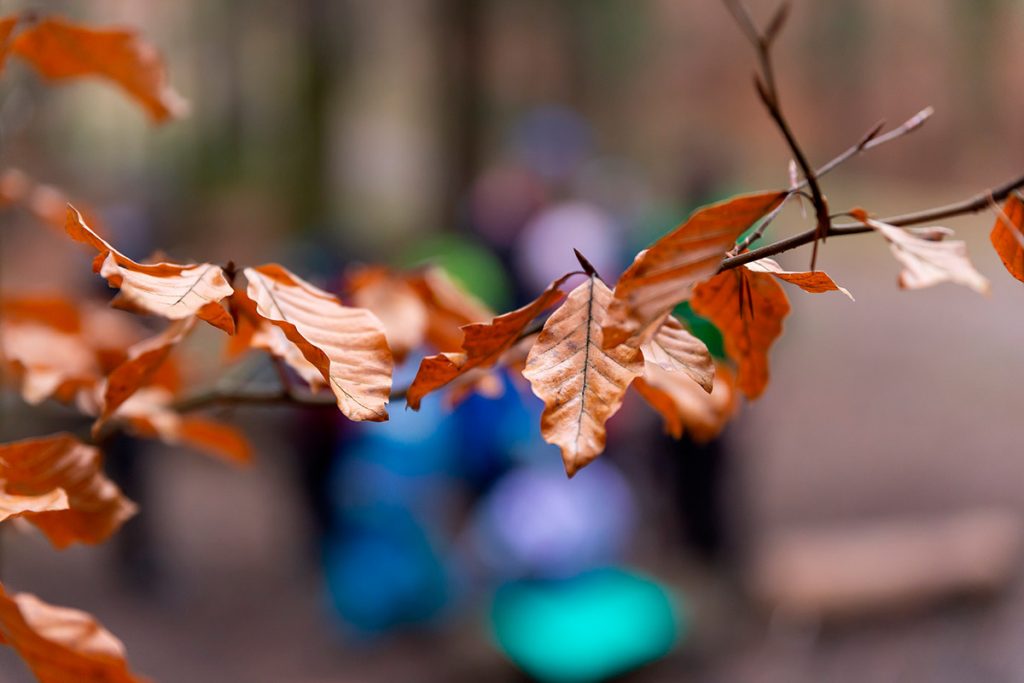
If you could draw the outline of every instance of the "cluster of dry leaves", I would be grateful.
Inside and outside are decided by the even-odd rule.
[[[135,512],[135,507],[103,473],[99,445],[115,430],[196,448],[239,464],[251,459],[246,439],[230,425],[190,414],[191,409],[234,398],[230,392],[211,393],[207,402],[184,396],[175,351],[201,321],[225,333],[228,359],[254,348],[269,354],[280,369],[283,402],[310,403],[309,397],[328,396],[344,415],[355,421],[386,421],[388,399],[402,397],[416,410],[427,395],[444,389],[453,403],[473,392],[492,395],[503,390],[498,368],[517,370],[545,405],[540,427],[544,440],[559,447],[569,476],[596,458],[605,447],[607,421],[618,411],[630,386],[661,416],[670,435],[713,439],[736,411],[739,394],[755,400],[769,383],[768,354],[790,309],[783,282],[810,293],[847,292],[822,271],[790,272],[766,258],[729,268],[726,258],[737,254],[742,233],[770,218],[797,189],[743,195],[703,208],[638,255],[611,288],[578,253],[582,270],[559,277],[526,306],[497,316],[435,267],[400,273],[377,265],[350,273],[345,301],[274,263],[240,269],[208,263],[135,262],[102,238],[96,220],[77,211],[56,190],[36,185],[18,171],[0,175],[0,202],[26,209],[96,253],[92,269],[117,290],[113,307],[166,320],[166,328],[153,336],[109,310],[60,296],[5,298],[0,303],[0,354],[5,372],[30,404],[53,399],[73,406],[94,420],[89,438],[58,434],[0,445],[0,521],[18,518],[39,528],[56,547],[103,542]],[[50,79],[97,75],[119,84],[158,122],[184,112],[184,102],[168,85],[157,52],[130,31],[97,31],[58,20],[21,15],[0,20],[1,56],[17,55]],[[139,681],[126,665],[122,644],[88,615],[0,589],[0,641],[16,649],[42,681]],[[880,222],[857,208],[849,213],[888,242],[901,267],[900,286],[913,289],[951,281],[985,293],[989,284],[970,264],[963,245],[942,228],[906,229]],[[992,230],[992,242],[1010,273],[1024,282],[1024,203],[1010,192]],[[728,358],[718,360],[672,311],[686,301],[720,330]],[[407,390],[392,391],[392,367],[423,347],[431,348]]]

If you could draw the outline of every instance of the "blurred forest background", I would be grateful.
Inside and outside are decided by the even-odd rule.
[[[258,409],[229,412],[253,435],[258,462],[246,471],[151,444],[121,443],[107,465],[143,510],[111,548],[73,548],[56,556],[40,538],[3,530],[0,575],[18,589],[90,611],[125,642],[134,668],[160,681],[362,681],[595,680],[615,672],[630,681],[1012,681],[1024,678],[1024,591],[1017,579],[1024,492],[1019,395],[1024,294],[988,246],[989,215],[951,220],[994,289],[987,299],[951,286],[901,293],[886,245],[870,236],[829,240],[818,263],[858,298],[791,296],[794,312],[773,357],[773,384],[715,443],[704,447],[664,439],[656,416],[634,400],[612,421],[609,453],[569,484],[554,449],[536,436],[539,402],[511,383],[500,401],[473,399],[451,414],[433,397],[418,415],[393,405],[393,425],[354,426],[329,413]],[[149,2],[94,0],[36,7],[91,24],[134,26],[166,55],[172,84],[192,103],[190,117],[156,129],[116,89],[90,81],[50,88],[20,64],[7,64],[0,86],[0,150],[4,162],[96,209],[117,246],[139,258],[159,248],[177,257],[251,265],[273,260],[338,291],[352,263],[439,263],[496,310],[509,310],[575,264],[576,246],[612,281],[636,252],[705,203],[736,193],[787,186],[788,151],[753,93],[754,53],[721,3],[705,0],[248,0]],[[1013,0],[797,1],[776,53],[783,104],[812,162],[820,164],[852,144],[882,118],[893,127],[930,104],[938,112],[920,131],[851,162],[823,183],[834,211],[857,205],[883,216],[958,200],[1019,174],[1024,157],[1024,4]],[[3,291],[107,292],[80,249],[22,212],[5,210],[0,281]],[[3,396],[3,440],[57,430],[69,419],[60,409],[28,410],[11,394]],[[852,598],[800,592],[833,570],[843,552],[854,553]],[[195,349],[198,385],[221,372],[212,334]],[[777,237],[810,225],[792,205],[769,233]],[[19,662],[2,652],[0,682],[29,680]],[[647,589],[671,599],[670,616],[634,600]],[[945,601],[961,584],[987,587],[982,599]],[[767,579],[776,560],[789,568],[781,588]],[[776,3],[750,0],[755,16],[766,22]],[[622,644],[615,626],[641,634],[646,644]],[[803,269],[809,256],[796,252],[779,260]],[[904,559],[911,568],[891,581],[885,573]],[[5,13],[31,5],[2,1]],[[257,366],[253,382],[274,377]]]

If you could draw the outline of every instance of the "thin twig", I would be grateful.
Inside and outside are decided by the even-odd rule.
[[[990,201],[1002,201],[1012,192],[1024,187],[1024,175],[997,187],[983,192],[963,201],[935,208],[879,219],[882,222],[896,226],[910,226],[978,212],[988,208]],[[718,272],[738,267],[747,263],[786,252],[815,241],[816,237],[816,228],[777,241],[768,245],[724,259]],[[829,236],[843,236],[871,232],[873,229],[860,223],[835,224],[830,228]]]

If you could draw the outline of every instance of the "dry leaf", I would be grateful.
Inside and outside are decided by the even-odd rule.
[[[713,389],[710,394],[684,374],[670,371],[649,361],[644,364],[644,375],[635,380],[633,385],[636,391],[662,416],[666,432],[678,439],[686,432],[697,443],[704,443],[717,437],[734,413],[736,406],[735,379],[727,367],[720,365],[716,368]]]
[[[565,302],[548,317],[537,341],[529,353],[523,375],[530,382],[533,392],[546,403],[541,422],[541,432],[545,441],[559,446],[567,474],[571,477],[603,451],[606,439],[605,423],[619,409],[628,386],[643,370],[643,357],[638,347],[625,344],[605,350],[602,343],[602,327],[613,292],[593,274],[569,294]]]
[[[195,324],[195,318],[187,318],[173,323],[161,333],[132,346],[128,351],[127,359],[110,373],[106,379],[100,416],[93,428],[95,434],[105,420],[135,392],[151,381],[157,371],[167,360],[171,352],[192,330]]]
[[[921,289],[944,282],[951,282],[966,286],[982,294],[987,294],[990,289],[989,282],[974,267],[968,257],[965,242],[957,240],[941,240],[929,239],[892,225],[868,218],[858,211],[855,216],[879,232],[889,242],[893,254],[903,267],[898,279],[901,289]]]
[[[259,315],[280,329],[290,343],[300,350],[304,358],[316,368],[336,396],[339,409],[352,420],[383,421],[388,417],[386,407],[391,386],[392,358],[381,322],[371,313],[363,309],[343,306],[336,297],[313,286],[275,263],[244,270],[249,285],[247,294],[256,304]]]
[[[23,496],[8,494],[0,489],[0,523],[11,518],[18,517],[26,513],[66,510],[70,507],[67,496],[63,489],[57,488],[45,493],[32,496]],[[0,487],[4,483],[0,478]]]
[[[156,438],[168,444],[186,446],[237,465],[248,465],[252,459],[252,448],[245,436],[233,426],[203,417],[179,414],[173,408],[174,395],[162,387],[147,387],[138,390],[120,406],[110,419],[124,426],[127,431],[141,438]]]
[[[696,287],[691,302],[693,311],[711,321],[721,331],[727,355],[738,365],[737,387],[751,400],[762,394],[768,382],[768,350],[782,332],[782,320],[790,311],[788,300],[780,284],[770,274],[753,271],[743,266],[719,274]]]
[[[551,283],[544,292],[529,304],[513,311],[494,318],[490,323],[475,323],[462,326],[464,337],[461,352],[445,352],[424,358],[407,393],[407,405],[414,410],[418,410],[424,396],[443,387],[458,377],[476,368],[484,369],[492,367],[500,360],[501,356],[515,344],[528,325],[545,310],[559,301],[564,296],[559,288],[569,276],[564,276]]]
[[[712,392],[715,369],[714,363],[706,345],[699,339],[693,335],[674,317],[669,315],[657,328],[652,338],[640,346],[645,361],[654,364],[671,373],[683,373],[703,388],[708,393]]]
[[[75,25],[59,18],[46,18],[23,29],[11,42],[9,51],[32,64],[45,77],[51,79],[66,79],[90,76],[106,78],[118,84],[143,107],[156,123],[185,115],[188,110],[187,102],[168,84],[164,64],[155,48],[139,38],[133,30],[98,30]]]
[[[80,213],[68,204],[65,229],[74,240],[93,246],[99,253],[93,263],[93,269],[108,281],[111,287],[119,288],[121,297],[132,306],[144,311],[173,320],[195,316],[231,334],[234,334],[234,325],[230,315],[219,302],[233,292],[221,268],[210,263],[186,265],[167,263],[141,264],[129,259],[99,237],[84,221]]]
[[[396,362],[402,362],[408,354],[423,343],[428,323],[426,307],[415,289],[402,277],[383,267],[363,267],[349,274],[348,287],[355,305],[370,311],[381,321],[391,350]]]
[[[0,445],[0,479],[6,492],[15,495],[40,495],[61,487],[66,492],[69,505],[67,510],[26,513],[25,517],[44,532],[56,547],[63,548],[76,541],[91,544],[102,542],[136,512],[136,506],[123,495],[117,486],[102,473],[100,466],[101,455],[98,449],[80,442],[67,433],[25,440]]]
[[[472,323],[479,323],[493,318],[494,314],[488,307],[453,281],[443,269],[436,267],[429,267],[408,277],[408,283],[417,292],[427,309],[427,326],[425,332],[426,339],[438,352],[457,352],[461,349],[464,337],[462,327]]]
[[[695,284],[715,273],[727,251],[732,248],[739,235],[782,202],[787,193],[771,192],[741,196],[699,209],[684,223],[639,254],[616,285],[604,332],[604,344],[615,346],[642,332],[682,301],[689,299]]]
[[[40,683],[146,683],[144,679],[133,674],[128,668],[123,644],[87,613],[78,610],[50,605],[27,593],[9,594],[0,584],[0,641],[12,647],[26,663]]]
[[[990,235],[992,244],[1007,270],[1017,279],[1024,282],[1024,231],[1024,203],[1016,193],[1011,193],[1007,198],[999,214]]]
[[[49,326],[35,322],[20,323],[4,318],[0,326],[0,354],[14,375],[20,382],[20,391],[25,401],[34,406],[51,397],[64,402],[71,402],[79,391],[91,389],[102,379],[101,369],[95,353],[84,342],[80,334],[63,332]]]
[[[804,271],[798,272],[786,271],[776,262],[768,257],[746,264],[745,267],[751,271],[756,272],[768,273],[783,281],[796,285],[808,293],[823,293],[831,291],[838,291],[844,294],[852,301],[854,298],[847,289],[837,285],[829,275],[822,271]]]

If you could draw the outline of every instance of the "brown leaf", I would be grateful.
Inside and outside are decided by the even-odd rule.
[[[605,350],[602,343],[602,326],[613,294],[597,276],[591,276],[570,293],[566,300],[547,320],[536,343],[530,351],[523,375],[530,382],[533,392],[546,403],[541,422],[541,432],[546,442],[559,446],[567,474],[571,477],[603,451],[606,439],[605,422],[619,410],[628,386],[643,370],[643,357],[638,347],[624,344]]]
[[[899,287],[906,289],[920,289],[944,282],[951,282],[966,286],[984,295],[990,291],[989,282],[974,267],[968,257],[965,242],[957,240],[936,240],[924,238],[901,228],[868,218],[863,218],[865,223],[879,232],[889,243],[893,254],[903,267],[899,277]]]
[[[785,271],[778,263],[771,259],[766,258],[746,264],[745,267],[751,271],[756,272],[768,273],[783,281],[796,285],[808,293],[823,293],[831,291],[839,291],[852,300],[855,300],[848,290],[837,285],[829,275],[822,271],[805,271],[799,272]]]
[[[24,514],[26,518],[42,530],[56,547],[63,548],[76,541],[89,544],[101,543],[136,512],[136,507],[100,470],[100,450],[80,442],[67,433],[25,440],[0,445],[0,479],[6,492],[15,495],[41,495],[62,487],[67,495],[69,509]]]
[[[569,276],[564,276],[551,283],[545,291],[530,303],[516,310],[496,317],[489,323],[475,323],[462,326],[464,337],[461,352],[445,352],[424,358],[407,393],[407,405],[414,410],[418,410],[424,396],[443,387],[458,377],[476,368],[485,369],[494,366],[505,352],[512,347],[529,324],[545,310],[559,301],[564,296],[559,288]]]
[[[80,390],[92,388],[101,378],[101,369],[93,350],[85,345],[80,335],[65,333],[38,323],[17,324],[4,321],[0,326],[0,353],[14,376],[20,380],[20,392],[27,403],[36,405],[51,397],[64,402],[72,401]]]
[[[45,77],[51,79],[68,79],[89,76],[105,78],[119,85],[144,108],[155,123],[185,115],[188,110],[187,102],[168,84],[165,67],[156,49],[139,38],[133,30],[97,30],[76,25],[59,18],[47,18],[32,24],[17,35],[10,44],[10,52],[29,62]]]
[[[37,512],[66,510],[70,507],[66,494],[60,487],[46,493],[30,496],[12,495],[0,490],[0,522],[29,513]]]
[[[280,329],[291,344],[298,348],[304,358],[316,368],[336,396],[339,409],[352,420],[383,421],[388,419],[386,408],[390,390],[393,361],[381,322],[366,309],[345,307],[334,296],[315,287],[275,263],[244,270],[249,285],[247,294],[256,304],[259,315]]]
[[[720,365],[716,368],[713,390],[710,394],[684,374],[669,371],[649,361],[645,363],[643,376],[635,380],[633,385],[637,392],[662,416],[667,433],[678,439],[686,432],[697,443],[704,443],[717,437],[734,413],[736,406],[735,379],[727,367]]]
[[[65,230],[74,240],[91,245],[98,253],[92,268],[109,282],[110,287],[120,288],[121,297],[133,306],[150,313],[174,320],[195,316],[230,334],[235,333],[232,318],[219,302],[233,292],[221,268],[209,263],[186,265],[168,263],[146,264],[136,263],[119,252],[90,229],[76,209],[68,204]]]
[[[427,309],[427,326],[425,332],[426,340],[439,352],[457,352],[461,349],[464,336],[461,327],[473,323],[479,323],[493,318],[494,314],[489,308],[453,281],[443,269],[436,267],[430,267],[409,276],[408,283],[417,292]]]
[[[348,287],[355,305],[370,311],[381,321],[391,350],[396,362],[402,362],[408,354],[423,343],[427,327],[427,309],[416,290],[402,277],[383,267],[364,267],[352,272],[348,279]]]
[[[740,196],[699,209],[687,221],[640,253],[619,279],[609,311],[604,337],[604,344],[615,346],[640,333],[679,303],[689,299],[695,284],[715,273],[724,257],[741,233],[779,205],[787,194],[780,191]]]
[[[694,336],[674,317],[669,315],[658,327],[652,338],[640,346],[645,361],[653,364],[668,372],[685,374],[709,393],[712,392],[715,369],[714,363],[706,345],[701,340]]]
[[[11,35],[20,20],[19,15],[12,15],[6,17],[0,18],[0,71],[4,67],[7,56],[10,51]]]
[[[126,400],[114,414],[112,420],[122,425],[131,433],[141,438],[158,439],[168,444],[186,446],[237,465],[248,465],[252,459],[252,448],[245,436],[233,426],[203,417],[180,414],[172,409],[174,395],[161,387],[148,387],[139,390]]]
[[[150,382],[156,372],[167,360],[172,350],[191,332],[195,325],[195,318],[187,318],[173,323],[161,333],[132,346],[128,351],[127,359],[110,373],[106,379],[100,416],[94,428],[94,434],[117,408],[139,389]]]
[[[87,613],[74,609],[50,605],[27,593],[9,594],[0,584],[0,641],[15,649],[41,683],[93,682],[98,683],[145,683],[145,679],[134,675],[128,668],[123,644]]]
[[[691,304],[694,312],[710,320],[721,331],[727,355],[738,365],[737,387],[751,400],[762,394],[768,382],[768,350],[782,332],[782,321],[791,309],[781,286],[770,274],[753,271],[743,266],[719,274],[695,287]]]
[[[990,234],[990,239],[993,246],[1009,273],[1024,283],[1024,203],[1016,193],[1011,193],[1006,200]]]

